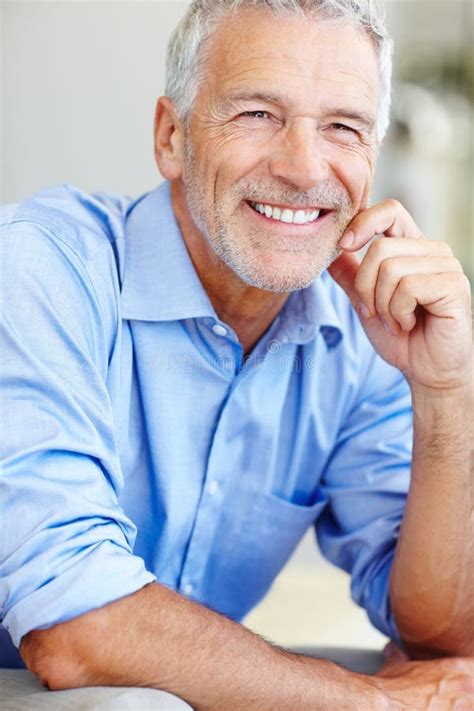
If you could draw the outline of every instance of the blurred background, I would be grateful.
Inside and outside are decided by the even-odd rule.
[[[40,189],[58,183],[72,183],[88,191],[103,190],[136,196],[153,188],[160,180],[153,159],[152,133],[154,105],[164,86],[164,61],[167,38],[188,4],[185,0],[99,0],[8,0],[0,2],[0,202],[18,201]],[[474,222],[473,129],[474,95],[473,5],[470,0],[389,0],[387,7],[388,26],[395,40],[395,79],[391,129],[382,148],[372,203],[387,197],[397,198],[406,206],[425,235],[450,242],[472,282],[474,275]],[[385,639],[369,625],[364,612],[351,603],[348,576],[320,559],[312,532],[305,537],[287,568],[282,572],[266,599],[246,619],[248,626],[281,645],[329,645],[381,647]]]

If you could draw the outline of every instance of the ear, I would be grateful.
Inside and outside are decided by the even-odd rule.
[[[181,178],[183,168],[184,146],[184,139],[182,122],[178,119],[172,103],[168,97],[164,96],[158,99],[155,112],[154,131],[154,143],[155,159],[159,170],[165,179],[170,180]]]

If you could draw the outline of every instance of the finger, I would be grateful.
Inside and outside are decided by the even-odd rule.
[[[452,706],[446,707],[454,711],[473,711],[474,707],[474,700],[472,695],[468,697],[456,698],[453,702]]]
[[[367,308],[366,317],[376,316],[375,303],[375,289],[381,264],[387,259],[405,256],[418,257],[422,262],[424,258],[439,256],[453,257],[452,250],[446,243],[438,241],[422,239],[418,240],[408,240],[395,238],[389,239],[382,238],[372,242],[366,254],[362,260],[355,282],[355,287],[361,303]]]
[[[400,665],[409,661],[408,655],[392,641],[385,646],[383,652],[384,660],[383,664],[377,673],[380,674],[399,667]]]
[[[401,328],[408,331],[415,325],[413,319],[408,320],[402,325],[396,321],[390,309],[390,303],[401,279],[406,276],[429,274],[438,275],[444,273],[463,273],[462,266],[455,257],[410,257],[404,256],[390,258],[383,261],[379,267],[375,289],[374,304],[376,313],[392,334],[397,334]]]
[[[422,233],[407,210],[398,201],[390,199],[383,201],[372,207],[358,213],[347,228],[342,238],[339,242],[339,246],[346,250],[353,251],[359,250],[377,234],[382,234],[388,237],[416,239],[423,237]]]
[[[428,312],[441,318],[454,318],[466,309],[469,294],[468,281],[464,274],[454,273],[406,276],[400,280],[391,300],[389,307],[392,317],[399,323],[403,330],[409,331],[413,328],[415,316],[414,312],[418,305],[423,306]]]
[[[409,657],[407,653],[402,649],[395,643],[395,642],[391,641],[384,647],[383,651],[384,661],[392,660],[405,661],[409,661]]]
[[[354,286],[356,277],[362,260],[356,255],[342,252],[338,258],[329,266],[328,270],[331,276],[336,282],[346,293],[355,307],[358,302],[358,297]]]

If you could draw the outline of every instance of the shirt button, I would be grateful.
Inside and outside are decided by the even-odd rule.
[[[219,486],[218,482],[216,480],[212,480],[209,484],[208,490],[210,495],[213,496],[218,492]]]
[[[226,335],[227,335],[227,329],[221,325],[219,324],[214,324],[212,328],[213,332],[217,335],[222,337]]]
[[[194,586],[191,584],[189,583],[184,586],[183,591],[186,595],[191,595],[194,589]]]

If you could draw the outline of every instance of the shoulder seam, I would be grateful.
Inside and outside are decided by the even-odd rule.
[[[101,302],[95,289],[93,281],[91,277],[88,264],[95,256],[108,247],[113,250],[111,244],[108,242],[104,244],[87,259],[78,254],[76,250],[50,227],[32,219],[17,219],[3,224],[6,227],[23,222],[36,225],[62,244],[65,248],[75,256],[85,271],[91,289],[102,318],[103,323],[106,324],[107,320],[104,314]],[[112,324],[112,330],[110,343],[114,342],[119,322],[119,309],[115,308],[116,324]]]

